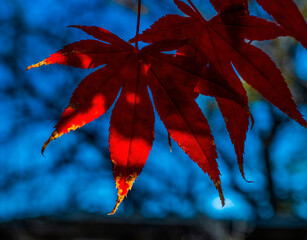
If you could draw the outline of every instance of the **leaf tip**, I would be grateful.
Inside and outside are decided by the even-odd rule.
[[[73,28],[80,28],[82,26],[78,25],[70,25],[66,27]]]
[[[251,120],[251,131],[254,127],[255,121],[253,116],[249,109],[246,109],[246,111]]]
[[[172,152],[172,145],[170,133],[168,131],[168,141],[170,152]]]
[[[125,196],[118,195],[118,196],[115,206],[111,212],[112,213],[107,214],[110,215],[111,215],[115,214],[115,213],[117,210],[119,206],[124,199]]]
[[[51,63],[47,63],[46,60],[46,59],[42,61],[27,67],[26,71],[30,70],[30,69],[39,67],[43,65],[47,65]]]
[[[248,183],[253,183],[253,181],[250,181],[246,179],[243,167],[242,163],[241,165],[240,163],[239,168],[240,172],[243,179]]]
[[[219,193],[219,198],[220,196],[221,203],[224,208],[225,204],[225,200],[221,185],[221,181],[219,179],[218,181],[214,181],[214,184],[217,189]]]
[[[107,215],[113,215],[117,210],[119,206],[124,199],[127,195],[129,190],[131,190],[133,184],[138,175],[134,173],[126,177],[120,176],[119,176],[115,178],[116,184],[116,188],[118,188],[118,197],[115,206],[112,211]],[[113,163],[114,166],[114,161],[112,161]]]
[[[302,115],[301,119],[298,120],[294,119],[305,128],[307,128],[307,122],[303,117]]]
[[[45,158],[44,153],[44,152],[46,148],[49,144],[49,143],[62,135],[63,134],[60,134],[56,131],[54,131],[49,138],[44,144],[41,150],[41,153]]]

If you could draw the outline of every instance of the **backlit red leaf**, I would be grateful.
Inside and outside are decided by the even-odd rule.
[[[71,98],[68,106],[63,113],[58,123],[56,124],[55,129],[50,138],[47,140],[42,149],[42,154],[49,143],[62,135],[81,127],[101,116],[108,110],[115,100],[122,84],[122,78],[115,70],[110,67],[106,67],[101,69],[100,69],[89,75],[82,81],[74,92]]]
[[[42,153],[51,141],[100,117],[112,106],[120,91],[120,95],[113,109],[110,124],[109,146],[114,178],[118,192],[117,202],[111,214],[115,212],[144,167],[154,140],[154,109],[149,95],[151,91],[155,107],[168,132],[170,149],[172,137],[189,157],[210,177],[218,191],[223,205],[224,199],[217,160],[218,156],[212,134],[206,118],[194,99],[200,94],[211,96],[215,98],[223,117],[237,156],[240,171],[244,179],[243,163],[244,145],[251,115],[249,110],[247,96],[239,76],[282,111],[302,125],[307,127],[306,123],[293,100],[292,95],[280,71],[268,55],[250,43],[255,40],[259,41],[273,39],[280,36],[292,35],[307,48],[307,24],[292,0],[272,1],[256,0],[281,26],[269,21],[249,15],[247,0],[209,0],[219,14],[207,22],[190,0],[188,0],[190,6],[179,0],[174,0],[175,4],[187,17],[176,15],[167,15],[154,23],[151,27],[127,43],[116,35],[102,28],[91,26],[71,26],[82,30],[98,40],[84,40],[70,44],[44,60],[27,68],[28,69],[56,63],[85,69],[102,67],[86,77],[75,90],[53,133],[43,146]],[[135,48],[130,43],[139,40],[150,44],[139,50],[137,43]],[[176,51],[171,54],[162,53]]]
[[[95,27],[76,26],[103,41],[91,40],[86,40],[68,45],[39,64],[32,65],[28,69],[46,64],[58,63],[76,67],[89,68],[106,65],[91,74],[83,80],[73,94],[69,105],[64,112],[53,133],[43,147],[42,152],[51,141],[70,131],[74,130],[99,117],[110,107],[115,100],[120,88],[122,88],[120,96],[112,112],[109,143],[114,177],[118,191],[118,199],[116,205],[111,214],[113,214],[132,186],[133,182],[141,172],[152,146],[154,118],[153,109],[147,90],[148,85],[156,102],[156,108],[171,136],[198,165],[210,176],[219,192],[223,205],[224,201],[221,185],[214,142],[210,129],[204,116],[196,103],[194,90],[197,82],[202,82],[206,84],[205,91],[208,95],[232,100],[242,105],[244,104],[236,94],[234,89],[220,81],[210,81],[201,74],[193,72],[193,62],[184,67],[182,63],[187,61],[184,56],[177,56],[160,53],[164,51],[172,51],[189,42],[187,40],[158,42],[138,50],[106,30]]]
[[[152,146],[154,136],[154,113],[147,89],[147,84],[146,73],[144,73],[144,68],[140,69],[137,56],[132,56],[121,70],[122,78],[125,78],[125,82],[120,96],[113,110],[110,125],[110,137],[109,139],[111,158],[113,166],[114,177],[118,191],[118,198],[117,203],[111,214],[115,213],[118,206],[131,188],[134,181],[141,172],[143,167],[145,164]]]

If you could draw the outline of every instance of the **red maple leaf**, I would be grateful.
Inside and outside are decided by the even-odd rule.
[[[248,40],[267,40],[282,36],[289,35],[288,31],[272,22],[249,15],[248,13],[246,0],[230,0],[226,1],[218,0],[211,0],[211,2],[220,13],[209,21],[205,20],[195,6],[189,1],[192,7],[179,0],[173,0],[179,9],[190,17],[185,17],[177,15],[167,15],[154,23],[150,28],[146,30],[139,36],[139,40],[149,43],[174,39],[189,39],[193,41],[192,43],[179,49],[177,53],[178,54],[192,58],[194,61],[199,62],[208,67],[209,75],[206,79],[225,79],[228,83],[244,101],[245,106],[235,104],[231,101],[218,97],[216,99],[222,114],[225,120],[228,131],[235,148],[241,173],[244,178],[243,161],[244,144],[249,123],[248,119],[250,115],[248,108],[247,96],[240,79],[234,71],[233,66],[244,80],[264,96],[265,98],[303,126],[307,126],[306,122],[298,110],[291,93],[280,71],[268,55],[258,48],[245,41]],[[202,94],[201,88],[195,88],[195,91]],[[268,6],[270,1],[266,1]]]
[[[256,0],[263,8],[266,11],[271,15],[272,15],[277,22],[288,31],[288,35],[293,36],[298,41],[307,49],[307,24],[304,18],[295,3],[291,0],[269,0],[271,1],[263,0]],[[247,13],[248,11],[248,7],[247,0],[209,0],[218,12],[223,13],[226,11],[239,11]]]
[[[120,95],[111,115],[109,144],[114,176],[118,190],[118,199],[112,214],[116,211],[118,206],[131,188],[134,181],[141,172],[152,146],[154,135],[154,112],[148,92],[147,85],[151,90],[156,110],[171,136],[198,165],[202,170],[208,174],[219,191],[221,199],[224,205],[224,200],[220,180],[218,166],[216,160],[217,156],[213,137],[205,117],[195,101],[193,90],[197,82],[205,83],[203,89],[206,94],[212,96],[231,99],[231,101],[243,104],[241,99],[236,95],[234,90],[224,82],[214,81],[208,81],[200,71],[197,75],[192,70],[195,66],[187,64],[185,70],[181,67],[183,62],[187,63],[185,57],[159,53],[174,50],[186,43],[186,41],[170,41],[158,42],[139,50],[108,31],[97,27],[73,26],[82,30],[100,40],[84,40],[67,45],[61,50],[42,61],[27,68],[28,69],[45,65],[57,63],[82,68],[94,68],[106,64],[106,65],[86,77],[79,85],[72,95],[70,102],[56,125],[55,130],[42,148],[42,153],[51,141],[70,131],[81,127],[104,114],[112,105],[121,89]]]
[[[304,18],[300,12],[298,8],[292,0],[269,0],[271,1],[263,0],[256,0],[269,14],[273,16],[275,20],[287,30],[289,35],[294,37],[298,41],[307,49],[307,24]]]
[[[305,45],[306,36],[296,28],[295,23],[305,27],[300,15],[291,20],[282,19],[286,12],[280,10],[281,6],[289,6],[292,12],[298,11],[293,2],[288,0],[283,5],[274,0],[270,6],[265,1],[257,0],[283,27],[269,21],[249,15],[247,0],[210,0],[219,14],[209,21],[205,20],[195,6],[188,0],[192,7],[179,0],[174,0],[180,10],[190,17],[184,17],[177,15],[167,15],[156,22],[139,36],[137,31],[134,47],[103,28],[80,26],[73,26],[81,29],[99,40],[84,40],[70,44],[46,59],[27,68],[57,63],[82,68],[91,68],[102,67],[85,78],[74,92],[67,107],[56,125],[55,130],[43,146],[42,153],[50,142],[64,134],[81,127],[104,114],[111,106],[121,92],[111,115],[109,144],[114,176],[118,190],[118,197],[116,205],[111,213],[112,215],[131,188],[133,183],[141,172],[150,152],[154,138],[154,112],[148,91],[148,87],[152,94],[155,107],[169,134],[200,168],[207,173],[219,192],[223,206],[224,200],[217,161],[217,155],[213,137],[206,119],[195,100],[198,93],[215,97],[226,123],[227,128],[235,148],[241,173],[244,178],[243,163],[244,144],[250,116],[246,92],[233,67],[238,71],[245,81],[262,94],[265,98],[303,126],[307,126],[306,122],[298,110],[286,83],[279,70],[269,57],[261,50],[249,43],[254,40],[268,40],[280,36],[293,35]],[[138,39],[151,44],[139,50]],[[177,50],[176,56],[161,52]],[[138,23],[139,27],[140,5],[139,0]]]

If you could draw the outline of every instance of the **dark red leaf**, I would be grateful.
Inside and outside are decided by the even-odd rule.
[[[78,28],[82,30],[88,34],[102,41],[110,43],[114,45],[118,45],[116,46],[122,48],[129,50],[131,50],[132,46],[127,45],[127,43],[116,35],[105,29],[99,27],[93,26],[89,26],[88,26],[73,25],[68,27],[71,27]]]
[[[246,0],[210,0],[211,3],[215,8],[218,12],[221,12],[229,10],[233,10],[242,8],[247,10],[248,8],[248,1]]]
[[[214,68],[216,72],[215,82],[221,82],[224,78],[228,84],[222,84],[227,88],[236,93],[239,98],[245,100],[245,106],[235,105],[240,101],[232,99],[234,102],[224,99],[220,99],[216,96],[221,111],[225,119],[226,125],[237,154],[240,168],[242,174],[244,177],[243,166],[243,159],[244,143],[248,126],[248,119],[250,115],[248,108],[246,94],[240,81],[231,68],[233,63],[245,81],[250,84],[272,103],[295,120],[306,127],[306,122],[299,112],[285,81],[280,72],[267,55],[260,50],[245,42],[245,39],[256,40],[267,40],[288,34],[283,28],[271,22],[253,16],[227,13],[223,12],[207,22],[203,17],[191,17],[187,18],[174,15],[169,15],[162,18],[153,24],[150,29],[144,31],[139,37],[140,40],[151,43],[173,39],[191,39],[192,42],[178,51],[178,55],[188,57],[197,62],[201,62],[205,66],[208,64]],[[246,1],[213,1],[216,7],[219,11],[223,11],[230,6],[234,6],[237,3],[245,5]],[[201,89],[206,89],[207,83],[202,80],[197,83],[195,90],[201,94],[210,95]]]
[[[276,106],[282,111],[299,123],[307,128],[306,121],[302,117],[301,113],[297,109],[296,105],[292,98],[292,95],[280,71],[268,56],[264,52],[257,48],[251,45],[247,44],[242,44],[240,48],[234,49],[229,46],[225,46],[225,51],[232,54],[232,61],[235,67],[244,80],[259,92],[269,101]]]
[[[210,19],[210,24],[214,29],[217,32],[226,37],[239,38],[244,38],[250,40],[258,40],[258,41],[274,39],[280,36],[286,36],[288,32],[284,30],[284,29],[272,22],[270,22],[264,19],[252,16],[240,16],[233,18],[229,19],[229,18],[225,19],[220,15],[218,15],[211,20]]]
[[[240,171],[243,178],[245,179],[245,176],[243,168],[243,161],[244,147],[246,138],[246,134],[248,130],[249,120],[250,114],[248,106],[248,101],[245,89],[244,89],[240,80],[234,71],[231,65],[223,65],[223,72],[227,77],[226,81],[233,86],[236,92],[240,97],[245,104],[246,105],[239,105],[235,102],[222,98],[217,97],[216,100],[218,104],[220,110],[224,118],[226,126],[230,136],[232,142],[234,146]],[[223,79],[223,76],[219,75],[219,73],[215,71],[212,71],[212,66],[208,72],[208,78],[215,79]]]
[[[179,0],[174,0],[175,3],[180,10],[187,15],[193,17],[193,16],[197,17],[197,13],[186,4],[183,2]]]
[[[263,8],[266,11],[273,16],[276,21],[286,29],[288,30],[290,34],[306,48],[307,48],[307,24],[305,20],[295,3],[291,0],[256,0]]]
[[[155,105],[160,117],[171,136],[190,157],[194,161],[198,164],[201,169],[208,174],[219,191],[222,203],[224,206],[224,198],[222,193],[218,167],[216,160],[217,156],[213,137],[206,119],[192,96],[185,94],[183,87],[178,86],[171,78],[169,81],[163,81],[153,72],[149,85],[153,95]]]

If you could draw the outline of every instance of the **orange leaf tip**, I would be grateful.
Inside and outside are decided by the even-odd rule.
[[[125,196],[118,195],[118,196],[115,207],[113,209],[108,215],[113,215],[117,210],[120,204],[124,199]]]
[[[60,134],[56,131],[54,131],[49,138],[44,144],[41,151],[41,152],[44,157],[44,152],[46,148],[49,144],[49,143],[62,135],[63,134]]]
[[[127,177],[120,176],[116,177],[116,188],[118,188],[118,197],[115,206],[112,211],[112,212],[107,215],[113,215],[117,210],[120,204],[124,199],[127,195],[129,190],[131,190],[133,184],[138,175],[135,172]]]
[[[43,65],[48,65],[51,63],[47,63],[46,60],[46,59],[42,61],[27,67],[26,71],[30,70],[31,68],[35,68],[39,67]]]
[[[221,185],[221,181],[219,179],[218,181],[214,181],[214,184],[217,189],[218,189],[219,195],[222,205],[223,207],[225,204],[225,200],[222,189]]]

